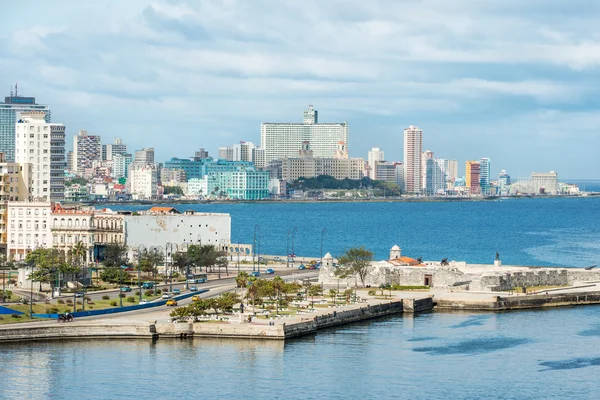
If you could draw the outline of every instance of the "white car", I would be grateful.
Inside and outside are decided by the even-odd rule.
[[[143,305],[148,304],[148,301],[146,299],[142,299],[139,303],[139,305]]]
[[[164,293],[166,294],[163,294],[161,298],[164,299],[170,299],[171,297],[172,296],[168,293]]]

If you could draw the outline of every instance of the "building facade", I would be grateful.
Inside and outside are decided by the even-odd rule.
[[[344,143],[338,143],[338,149],[335,154],[335,158],[315,158],[309,141],[304,141],[301,148],[298,152],[298,156],[294,158],[288,158],[286,157],[281,160],[281,179],[288,181],[293,181],[302,177],[307,178],[316,177],[322,175],[328,175],[338,179],[362,179],[365,166],[364,160],[360,158],[348,158],[347,152]]]
[[[12,162],[6,162],[4,153],[0,153],[0,252],[5,252],[8,238],[8,201],[26,201],[30,200],[30,195],[29,191],[32,183],[33,169],[32,164],[19,164]]]
[[[51,246],[52,240],[50,225],[50,215],[54,204],[50,202],[8,202],[8,230],[7,253],[8,258],[17,261],[23,260],[27,254],[36,248],[47,248]]]
[[[127,178],[128,176],[129,168],[133,161],[133,158],[131,154],[113,154],[112,159],[112,177],[117,179],[122,178]]]
[[[546,194],[555,195],[559,193],[558,186],[558,174],[553,171],[547,172],[549,173],[532,172],[531,177],[531,184],[534,194]]]
[[[128,182],[130,194],[134,200],[151,200],[156,198],[158,189],[158,174],[156,166],[152,165],[136,165],[135,162],[130,166],[128,173],[129,173]]]
[[[50,216],[50,227],[52,238],[51,243],[52,247],[60,251],[66,258],[73,250],[77,244],[81,242],[86,250],[85,257],[82,261],[87,264],[93,261],[92,254],[94,243],[94,230],[93,223],[94,211],[93,207],[85,208],[80,208],[76,207],[70,208],[64,207],[59,204],[53,204],[52,210]]]
[[[242,168],[232,171],[212,172],[205,177],[206,181],[206,193],[207,197],[212,198],[225,197],[230,199],[249,200],[261,200],[269,197],[269,184],[270,174],[266,171],[258,171],[253,168],[249,169]]]
[[[37,104],[35,97],[27,97],[19,96],[16,90],[14,94],[11,90],[10,96],[5,97],[4,103],[0,103],[0,152],[4,152],[7,162],[13,162],[16,160],[15,155],[16,124],[21,113],[34,112],[43,112],[45,123],[51,123],[51,112],[48,105]]]
[[[466,161],[466,169],[465,178],[466,186],[470,193],[471,194],[481,194],[480,179],[480,163],[477,161]]]
[[[377,180],[376,173],[377,167],[377,163],[385,161],[384,152],[379,148],[372,148],[368,153],[368,161],[367,159],[368,165],[368,176],[370,179]]]
[[[62,198],[64,194],[64,169],[66,165],[64,158],[64,125],[47,123],[43,112],[21,113],[21,118],[17,121],[16,128],[15,157],[17,162],[21,164],[30,163],[33,167],[33,178],[31,190],[31,194],[36,201],[48,201],[53,198]],[[57,176],[62,167],[62,177]]]
[[[137,165],[143,165],[141,166],[149,165],[153,165],[155,162],[154,152],[154,148],[144,148],[140,150],[136,150],[133,162]]]
[[[447,186],[447,178],[448,160],[436,158],[428,158],[426,164],[426,184],[425,191],[426,195],[431,196],[445,193]]]
[[[405,186],[404,191],[407,193],[417,194],[421,192],[422,178],[422,141],[423,131],[417,127],[412,125],[408,128],[404,129],[404,182]]]
[[[490,180],[491,172],[491,160],[488,158],[480,158],[480,182],[481,192],[486,195],[490,195],[491,184]]]
[[[337,144],[341,141],[348,145],[349,141],[349,130],[347,122],[339,123],[318,123],[318,113],[316,110],[309,108],[307,116],[302,123],[263,123],[261,126],[261,147],[265,152],[265,165],[272,161],[286,157],[290,158],[295,156],[302,146],[302,142],[309,141],[312,149],[316,158],[333,158],[337,148]]]
[[[93,135],[89,135],[87,131],[81,130],[73,137],[73,156],[75,172],[80,175],[84,175],[87,169],[92,168],[94,161],[102,161],[102,148],[100,136]]]

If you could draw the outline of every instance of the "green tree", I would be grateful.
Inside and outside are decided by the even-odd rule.
[[[323,289],[322,285],[311,285],[308,289],[308,295],[312,296],[311,297],[311,307],[314,307],[314,296],[321,294]]]
[[[181,195],[184,195],[183,189],[181,187],[177,186],[163,186],[164,192],[162,192],[166,195],[171,194]]]
[[[342,256],[338,257],[338,267],[335,271],[335,275],[341,278],[345,278],[353,276],[358,276],[364,288],[366,278],[373,260],[373,252],[367,249],[363,246],[349,249]]]
[[[172,263],[175,268],[177,268],[178,271],[182,273],[186,273],[188,272],[188,268],[192,265],[192,262],[187,252],[177,252],[173,254],[172,259]]]
[[[249,275],[247,272],[243,271],[241,271],[236,278],[236,286],[239,288],[245,288],[247,285],[249,277]]]
[[[107,268],[111,268],[125,266],[129,264],[129,261],[127,255],[128,250],[126,245],[118,244],[110,244],[105,247],[103,255],[104,259],[101,263]]]
[[[329,295],[332,301],[334,301],[334,300],[338,293],[337,290],[333,289],[330,289],[329,291]]]
[[[220,308],[222,312],[232,312],[234,305],[240,302],[239,296],[231,292],[227,292],[222,294],[216,299],[218,304],[218,308]]]

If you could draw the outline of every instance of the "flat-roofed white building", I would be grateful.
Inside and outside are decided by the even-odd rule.
[[[8,202],[8,229],[7,252],[8,258],[17,261],[23,260],[27,254],[37,248],[48,248],[52,243],[52,237],[50,225],[50,216],[53,205],[51,202]]]
[[[291,158],[296,156],[301,148],[304,141],[309,141],[315,158],[334,158],[337,148],[339,142],[343,142],[348,146],[348,125],[346,122],[338,123],[318,123],[318,112],[310,107],[305,113],[303,123],[263,123],[261,126],[261,148],[265,151],[264,161],[265,165],[274,160],[281,159],[285,157]]]
[[[558,194],[558,175],[555,171],[551,171],[547,173],[539,172],[532,172],[531,177],[531,183],[532,189],[535,194]]]

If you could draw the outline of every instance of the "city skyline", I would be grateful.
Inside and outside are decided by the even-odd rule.
[[[155,146],[158,160],[189,156],[181,144],[205,148],[216,156],[218,147],[242,140],[260,144],[261,122],[302,122],[300,113],[309,103],[319,110],[319,122],[349,122],[351,139],[350,156],[366,158],[371,147],[381,147],[389,160],[403,160],[402,132],[412,124],[424,130],[423,146],[444,158],[462,160],[492,158],[492,177],[505,168],[514,176],[525,176],[534,171],[558,170],[564,179],[599,179],[600,162],[595,155],[595,126],[599,119],[592,93],[597,73],[596,44],[587,38],[600,5],[586,3],[575,10],[558,1],[531,2],[526,5],[513,1],[453,4],[437,1],[418,4],[399,2],[370,3],[310,2],[310,6],[259,0],[250,6],[239,2],[204,2],[193,5],[171,2],[130,1],[121,8],[117,19],[108,2],[100,1],[75,7],[67,1],[59,5],[42,4],[26,10],[24,5],[7,3],[5,13],[13,16],[0,27],[3,85],[3,97],[18,80],[20,94],[36,97],[38,103],[51,105],[52,120],[66,124],[68,144],[80,128],[109,140],[119,136],[133,149]],[[176,129],[180,121],[193,121],[194,129]],[[301,50],[309,42],[315,43],[310,52]],[[162,141],[166,131],[175,140]],[[427,27],[419,22],[428,18]]]

